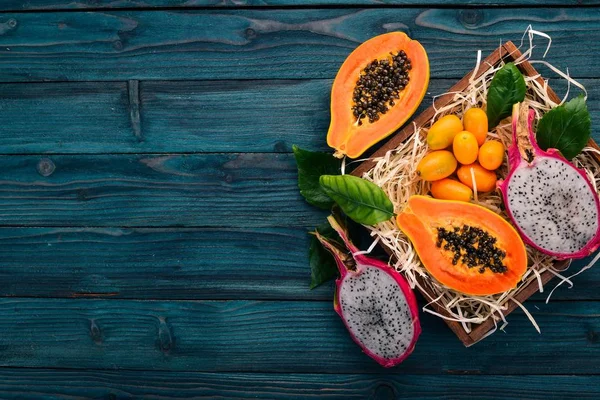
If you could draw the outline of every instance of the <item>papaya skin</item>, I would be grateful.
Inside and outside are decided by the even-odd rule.
[[[520,281],[527,268],[527,256],[525,246],[516,230],[505,220],[497,214],[483,207],[474,204],[457,201],[438,200],[425,196],[411,196],[406,207],[397,217],[397,225],[411,241],[421,261],[431,276],[445,286],[465,294],[481,296],[502,293],[515,287]],[[436,245],[438,227],[450,227],[466,225],[482,229],[497,240],[496,246],[507,254],[502,261],[508,269],[500,274],[487,268],[481,274],[477,267],[470,268],[461,261],[454,266],[448,251]]]
[[[336,150],[334,155],[339,158],[346,156],[353,158],[357,158],[373,145],[396,131],[411,117],[418,107],[426,93],[429,81],[429,62],[427,54],[421,44],[415,40],[411,40],[404,32],[390,32],[368,40],[356,48],[343,63],[334,80],[331,93],[331,121],[327,136],[327,142],[329,146]],[[379,120],[373,123],[365,122],[360,126],[352,113],[353,99],[353,93],[357,80],[365,66],[375,59],[381,60],[389,57],[390,52],[397,52],[403,49],[411,62],[412,68],[409,72],[409,83],[399,94],[399,98],[395,100],[395,104],[384,114],[379,115]]]

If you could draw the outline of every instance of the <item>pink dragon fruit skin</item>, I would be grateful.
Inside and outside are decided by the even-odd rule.
[[[498,182],[498,187],[502,193],[506,210],[520,234],[524,242],[544,253],[550,255],[559,260],[581,258],[588,256],[600,246],[600,203],[594,187],[583,170],[577,168],[563,157],[557,149],[542,150],[538,145],[532,127],[535,116],[534,111],[518,103],[513,106],[512,124],[513,138],[512,143],[508,151],[509,173],[505,180]],[[561,218],[553,217],[551,208],[540,204],[545,200],[552,202],[559,196],[555,190],[540,182],[543,179],[550,180],[550,176],[535,176],[539,181],[528,183],[538,189],[535,193],[537,205],[520,197],[529,195],[534,196],[534,189],[523,186],[510,186],[523,171],[532,171],[537,168],[544,175],[542,163],[559,171],[560,190],[571,191],[570,205],[565,202],[564,207],[577,206],[583,201],[586,205]],[[568,248],[557,248],[575,240],[571,235],[582,234],[579,244]],[[544,214],[549,218],[536,220],[533,214]],[[573,220],[577,221],[577,210],[586,214],[575,224]],[[519,204],[528,204],[529,211],[524,213]],[[537,212],[531,213],[531,207],[536,207]],[[535,235],[539,236],[538,240],[531,238]],[[583,232],[575,231],[582,228]]]
[[[334,256],[341,276],[336,281],[336,289],[333,307],[344,323],[354,342],[360,346],[366,354],[385,367],[392,367],[404,361],[413,351],[421,331],[417,303],[414,293],[404,278],[396,271],[384,262],[363,255],[357,254],[358,250],[349,239],[347,233],[334,217],[328,217],[330,224],[339,235],[349,252],[340,249],[338,245],[316,233],[317,238]],[[374,319],[381,309],[379,320],[382,325],[373,331],[371,336],[365,337],[365,325],[347,313],[355,308],[353,304],[346,307],[346,303],[363,304],[361,300],[371,300],[374,312],[367,315]],[[400,307],[389,307],[394,299]],[[390,352],[395,353],[393,357],[388,356]],[[350,296],[360,296],[355,299]],[[386,285],[380,286],[382,282]]]

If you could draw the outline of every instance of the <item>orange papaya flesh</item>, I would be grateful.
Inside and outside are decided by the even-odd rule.
[[[397,217],[397,225],[411,241],[423,265],[436,280],[447,287],[469,295],[489,295],[501,293],[513,288],[519,283],[527,267],[527,256],[524,244],[516,230],[505,220],[497,214],[483,207],[474,204],[457,201],[438,200],[425,196],[411,196],[406,207]]]
[[[341,67],[337,74],[332,87],[331,96],[331,121],[327,136],[327,144],[336,150],[335,155],[339,157],[346,155],[351,158],[358,157],[377,142],[388,136],[402,126],[414,113],[425,95],[429,81],[429,63],[427,54],[421,44],[415,40],[411,40],[404,32],[391,32],[373,38],[363,43],[350,54]],[[369,118],[365,118],[361,121],[355,116],[353,108],[356,104],[354,100],[354,91],[361,75],[366,67],[374,60],[391,60],[392,54],[396,54],[400,51],[404,51],[412,67],[408,72],[408,83],[403,89],[398,91],[399,99],[393,99],[394,105],[389,105],[387,112],[378,114],[378,120],[369,123]]]

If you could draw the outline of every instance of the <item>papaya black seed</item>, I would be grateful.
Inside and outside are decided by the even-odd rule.
[[[353,114],[359,124],[362,125],[361,120],[366,117],[371,124],[376,121],[392,107],[396,104],[393,100],[399,98],[399,92],[404,90],[409,81],[408,76],[410,61],[403,50],[396,53],[390,52],[390,59],[379,60],[375,59],[372,61],[361,71],[353,93],[353,104],[352,108]],[[372,110],[371,114],[367,111]],[[363,112],[366,108],[367,112]]]
[[[445,241],[444,250],[449,250],[452,254],[452,264],[455,265],[460,261],[469,268],[473,268],[477,267],[480,273],[484,273],[486,269],[490,269],[493,273],[503,273],[507,271],[507,267],[503,264],[503,260],[506,256],[506,252],[500,249],[496,245],[497,239],[482,229],[467,225],[460,226],[455,226],[450,230],[441,227],[437,229],[437,237],[436,246],[440,248]]]

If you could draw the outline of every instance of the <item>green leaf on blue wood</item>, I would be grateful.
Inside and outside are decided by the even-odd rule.
[[[356,222],[365,225],[371,225],[388,220],[394,216],[393,205],[383,190],[378,186],[373,183],[361,178],[350,175],[325,175],[320,178],[321,186],[327,195],[335,201],[346,215]]]
[[[298,171],[298,184],[301,194],[309,204],[324,209],[330,209],[334,204],[333,200],[327,195],[319,183],[319,179],[322,175],[339,174],[341,166],[341,161],[329,153],[319,152],[314,152],[302,149],[293,144],[293,150],[297,165]]]

